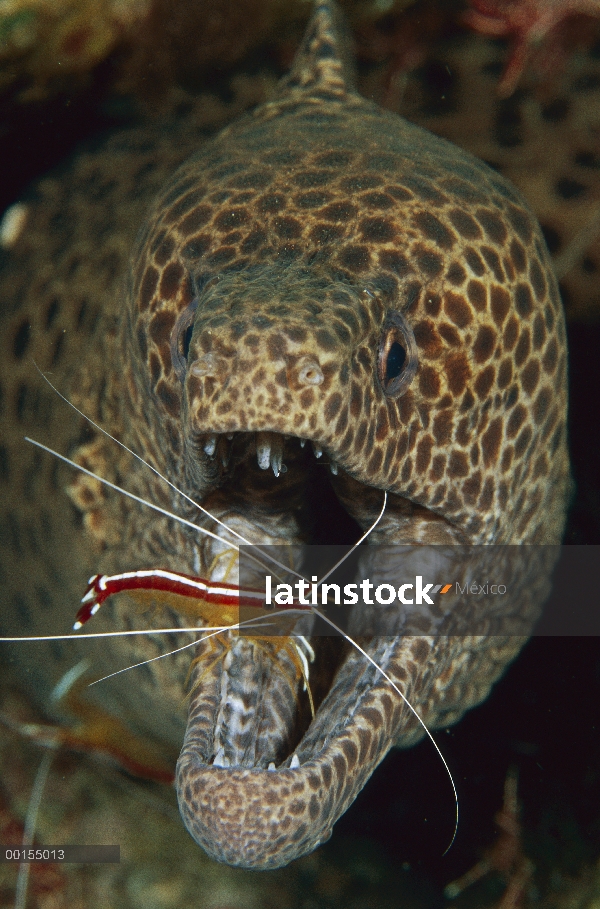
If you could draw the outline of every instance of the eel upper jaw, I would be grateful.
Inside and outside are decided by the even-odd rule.
[[[254,456],[258,465],[261,470],[271,470],[276,478],[288,470],[284,460],[286,443],[299,444],[303,449],[308,439],[286,435],[271,431],[258,431],[254,433],[242,433],[206,433],[199,437],[198,444],[208,458],[218,460],[225,469],[231,464],[233,450],[237,449],[237,459]],[[320,459],[325,451],[317,441],[310,442],[315,458]],[[337,462],[329,456],[328,463],[332,474],[338,474]]]

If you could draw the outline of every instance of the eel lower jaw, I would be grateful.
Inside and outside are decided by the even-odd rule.
[[[324,701],[299,741],[292,741],[288,750],[279,760],[261,761],[260,766],[224,764],[222,746],[213,754],[215,729],[209,729],[206,722],[211,700],[210,693],[196,691],[192,696],[185,739],[177,766],[176,783],[180,809],[185,825],[196,842],[213,858],[231,865],[259,870],[275,868],[311,851],[329,838],[334,823],[353,800],[393,742],[393,735],[402,711],[400,698],[396,703],[371,667],[365,665],[360,655],[346,652]],[[392,651],[391,645],[379,643],[371,647],[374,658],[386,667]]]

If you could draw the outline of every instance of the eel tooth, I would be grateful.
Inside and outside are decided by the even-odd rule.
[[[300,766],[300,762],[297,754],[295,752],[294,754],[289,765],[289,769],[298,769]]]
[[[275,476],[278,477],[282,471],[283,449],[283,440],[282,436],[276,433],[268,432],[256,432],[256,449],[258,465],[262,470],[267,470],[271,467]]]
[[[329,465],[331,473],[334,475],[338,475],[338,466],[335,461],[331,461]]]
[[[217,435],[213,433],[207,436],[203,446],[203,449],[210,458],[214,456],[217,444]]]
[[[312,445],[314,453],[316,458],[320,458],[322,455],[323,451],[321,447],[321,446],[314,442],[313,441]]]
[[[221,461],[223,467],[227,468],[229,464],[231,453],[231,446],[222,435],[218,441],[218,454]]]

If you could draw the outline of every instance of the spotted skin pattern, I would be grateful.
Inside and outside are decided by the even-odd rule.
[[[366,529],[389,491],[389,506],[373,542],[480,543],[559,543],[570,484],[566,442],[566,339],[558,289],[538,226],[517,191],[478,160],[366,101],[353,91],[335,4],[318,2],[299,54],[277,97],[221,131],[178,169],[155,199],[135,244],[124,286],[100,318],[103,331],[82,361],[73,347],[62,385],[90,412],[185,491],[253,541],[299,542],[310,538],[307,510],[319,465],[298,439],[314,442],[338,468],[330,483],[350,516]],[[258,641],[229,640],[199,650],[177,780],[180,811],[192,836],[215,859],[244,867],[271,868],[286,864],[324,841],[390,747],[419,740],[423,730],[385,680],[352,649],[339,652],[331,670],[322,659],[314,668],[318,710],[312,723],[299,694],[302,679],[288,652]],[[366,651],[395,679],[429,726],[446,725],[483,699],[523,641],[514,637],[431,637],[373,638]],[[164,519],[148,518],[140,508],[77,478],[68,489],[87,530],[76,543],[82,564],[106,573],[153,565],[210,575],[220,550]],[[181,698],[190,657],[154,664],[138,686],[101,694],[102,703],[148,735],[175,744],[182,740]],[[102,438],[77,439],[76,458],[188,518],[197,514]],[[419,360],[415,378],[402,396],[387,396],[378,377],[378,352],[391,313],[400,313],[414,334]],[[276,478],[257,466],[258,433],[266,433],[272,448],[282,445],[287,472]],[[132,614],[119,600],[106,608],[117,627],[130,627]],[[119,643],[106,647],[106,663],[146,646]],[[184,361],[184,372],[175,368],[173,347]]]

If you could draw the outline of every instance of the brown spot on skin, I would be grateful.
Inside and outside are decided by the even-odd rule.
[[[332,422],[339,412],[342,404],[342,398],[339,393],[335,393],[330,396],[325,405],[324,410],[324,415],[327,422]]]
[[[340,222],[345,222],[351,220],[357,213],[357,207],[347,202],[337,202],[329,205],[319,211],[317,215],[325,221]]]
[[[455,242],[455,238],[451,231],[434,215],[427,211],[422,211],[415,214],[413,218],[413,223],[422,234],[428,239],[433,241],[441,249],[448,250],[452,248]]]
[[[410,651],[413,658],[418,664],[424,663],[426,661],[429,654],[429,647],[426,641],[418,637],[412,644],[410,648]]]
[[[154,260],[157,265],[161,267],[167,263],[171,257],[175,246],[174,241],[171,237],[163,237],[163,238],[157,247],[154,253]]]
[[[468,417],[464,417],[459,422],[456,433],[456,440],[460,446],[466,447],[469,443],[471,434],[471,419]]]
[[[473,273],[479,277],[483,276],[485,272],[485,267],[483,262],[479,255],[473,248],[470,247],[465,250],[464,258]]]
[[[436,294],[432,294],[427,297],[425,301],[425,310],[428,315],[436,317],[440,314],[442,301],[440,296]]]
[[[190,241],[183,246],[181,252],[182,258],[194,260],[203,257],[211,247],[212,241],[211,237],[207,234],[203,234],[192,238]]]
[[[238,227],[241,227],[250,220],[250,215],[247,208],[231,208],[216,216],[214,223],[216,228],[226,233]]]
[[[298,207],[307,209],[321,207],[328,203],[331,197],[331,194],[327,192],[311,191],[310,192],[302,193],[295,196],[293,201]]]
[[[338,151],[329,151],[318,156],[314,159],[314,163],[319,167],[328,167],[338,169],[348,166],[353,160],[352,155],[349,153]]]
[[[463,393],[470,378],[471,372],[468,360],[464,352],[449,355],[446,361],[445,368],[449,390],[456,397]]]
[[[485,260],[498,282],[504,283],[505,277],[499,257],[495,250],[487,246],[479,247]]]
[[[518,384],[514,384],[507,393],[505,397],[505,410],[509,410],[514,406],[517,401],[519,397],[519,389],[517,385]]]
[[[169,300],[174,298],[178,294],[183,276],[183,268],[178,262],[171,262],[164,270],[161,278],[160,287],[160,295],[163,300]]]
[[[494,498],[494,481],[492,477],[488,477],[486,480],[477,506],[481,511],[486,512],[490,511]]]
[[[521,385],[526,394],[531,396],[535,390],[538,384],[540,376],[540,363],[535,359],[531,359],[522,372],[521,377]]]
[[[206,205],[198,206],[198,207],[188,214],[186,218],[178,225],[178,231],[184,237],[188,237],[194,234],[203,227],[210,221],[213,211],[211,207]]]
[[[372,475],[376,475],[380,469],[383,458],[383,455],[380,449],[376,449],[373,453],[368,463],[368,470]]]
[[[514,237],[510,246],[510,254],[512,262],[517,271],[520,273],[524,272],[526,267],[526,256],[525,251],[521,243]]]
[[[320,349],[326,352],[336,351],[337,345],[336,339],[332,333],[325,329],[320,329],[315,332],[314,337]]]
[[[518,459],[522,458],[531,441],[532,435],[532,429],[527,425],[522,431],[515,444],[515,457]]]
[[[463,399],[460,406],[460,411],[463,413],[470,411],[473,407],[475,403],[475,399],[472,390],[469,388],[467,388],[464,394]]]
[[[467,476],[469,472],[469,467],[466,455],[463,451],[452,451],[448,463],[447,474],[449,478],[454,479]]]
[[[496,324],[501,327],[510,309],[511,303],[510,295],[506,289],[494,283],[491,290],[491,309],[492,315]]]
[[[433,398],[439,396],[440,390],[440,380],[436,371],[432,367],[424,366],[419,372],[419,390],[424,397]]]
[[[287,216],[283,217],[277,217],[273,219],[273,228],[276,234],[282,239],[286,240],[298,238],[302,233],[302,226],[299,221],[294,218]]]
[[[389,185],[385,187],[385,191],[391,195],[395,199],[399,201],[409,201],[413,198],[413,194],[405,188],[397,185]]]
[[[345,229],[340,225],[317,224],[312,229],[308,237],[314,242],[318,244],[324,244],[340,238],[346,233]]]
[[[495,377],[495,368],[490,364],[481,372],[480,372],[475,381],[474,386],[475,391],[480,400],[484,400],[488,395],[494,383]]]
[[[352,383],[352,388],[349,407],[351,416],[355,419],[360,415],[362,408],[362,391],[360,386],[355,382]]]
[[[515,293],[515,303],[517,311],[522,318],[524,319],[528,318],[533,310],[533,300],[531,290],[528,284],[521,283],[517,285]]]
[[[449,218],[456,230],[466,239],[479,239],[482,235],[480,227],[472,217],[461,209],[454,209],[449,212]]]
[[[387,408],[383,405],[379,409],[377,417],[375,432],[375,440],[380,443],[388,436],[390,430],[388,414]]]
[[[315,396],[313,389],[306,389],[300,394],[300,398],[299,398],[301,406],[306,410],[310,408],[314,404]]]
[[[544,344],[546,337],[546,330],[543,316],[539,312],[534,319],[532,339],[534,350],[539,351]]]
[[[411,269],[407,258],[403,255],[395,250],[382,250],[379,254],[379,264],[383,269],[387,269],[402,277],[407,274]]]
[[[445,474],[446,459],[445,455],[436,455],[433,460],[431,468],[429,472],[429,478],[431,482],[439,482]]]
[[[414,326],[413,331],[418,348],[427,359],[432,359],[436,358],[441,354],[443,347],[439,336],[436,330],[435,324],[432,320],[424,319]]]
[[[172,312],[164,311],[154,315],[149,325],[149,335],[158,347],[164,346],[170,348],[170,338],[175,322],[175,316]]]
[[[542,453],[538,458],[534,466],[534,470],[532,476],[532,481],[534,481],[541,477],[547,476],[549,469],[548,460],[546,454]]]
[[[423,475],[430,463],[433,444],[432,436],[426,435],[421,438],[417,446],[415,465],[417,473]]]
[[[453,411],[449,408],[437,414],[433,422],[433,435],[438,446],[444,446],[450,442],[453,424]]]
[[[161,362],[155,351],[151,352],[149,362],[152,388],[155,389],[157,383],[161,375],[162,371]],[[144,354],[144,359],[146,358],[146,354]]]
[[[449,283],[453,284],[455,286],[462,286],[467,277],[466,272],[462,266],[457,262],[453,262],[446,273],[446,277]]]
[[[287,203],[286,197],[280,193],[269,193],[260,198],[257,203],[258,211],[264,213],[276,213],[285,207]]]
[[[492,356],[496,340],[496,333],[492,327],[485,325],[480,327],[473,346],[473,356],[476,363],[483,363]]]
[[[505,225],[497,213],[489,210],[479,208],[476,213],[477,218],[489,239],[499,246],[503,245],[507,237],[507,230]]]
[[[356,176],[349,177],[341,181],[340,185],[342,189],[352,195],[363,190],[372,189],[381,185],[383,179],[375,174],[369,174],[363,173]]]
[[[510,282],[514,281],[516,274],[510,258],[503,256],[502,261],[503,267],[508,280]]]
[[[531,262],[529,271],[530,281],[537,299],[540,303],[545,298],[547,290],[546,280],[542,269],[537,259],[535,257]]]
[[[471,304],[477,311],[482,312],[486,309],[487,301],[487,291],[485,285],[479,281],[471,280],[467,286],[467,295]]]
[[[167,383],[161,379],[156,386],[156,395],[161,401],[168,413],[176,419],[180,418],[180,401],[178,396],[172,391]]]
[[[514,456],[514,450],[512,446],[505,449],[502,456],[500,468],[502,473],[506,473],[510,468],[512,464]]]
[[[476,501],[481,489],[481,474],[478,470],[474,475],[465,480],[462,486],[462,490],[465,501],[466,504],[473,505]]]
[[[502,419],[497,416],[490,424],[488,428],[481,438],[481,445],[485,467],[489,467],[497,461],[502,435]]]
[[[522,366],[529,355],[531,346],[529,329],[525,328],[522,332],[514,354],[515,365],[518,367]]]
[[[354,445],[354,450],[357,455],[360,454],[365,443],[368,429],[368,425],[366,419],[363,419],[360,424],[356,433]]]
[[[389,194],[381,192],[363,193],[359,198],[361,208],[372,208],[385,210],[395,206],[395,201]]]
[[[362,235],[362,239],[367,242],[381,243],[394,241],[396,234],[396,230],[392,222],[380,217],[374,217],[372,218],[364,218],[360,223],[360,227]]]
[[[358,749],[356,745],[348,739],[345,739],[339,744],[346,758],[348,769],[352,769],[356,763],[358,758]]]
[[[551,390],[547,387],[543,387],[538,394],[533,406],[533,417],[536,424],[540,425],[546,418],[552,397]]]
[[[544,370],[548,375],[552,375],[556,370],[558,359],[558,346],[555,338],[552,338],[549,343],[542,359],[542,365]]]
[[[438,327],[438,331],[441,337],[451,346],[458,347],[461,343],[461,339],[459,334],[456,329],[448,323],[441,323]]]
[[[359,272],[367,270],[370,264],[370,253],[368,247],[356,245],[347,245],[341,251],[338,258],[342,265],[352,271]]]
[[[292,178],[294,183],[298,186],[305,188],[319,187],[325,185],[331,181],[331,174],[325,170],[314,170],[296,173]]]
[[[527,416],[527,410],[522,404],[518,404],[513,410],[507,423],[506,432],[507,438],[511,439],[515,438]]]
[[[443,261],[441,256],[431,251],[424,249],[422,247],[416,251],[416,258],[419,268],[428,276],[432,278],[437,276],[443,271]]]
[[[517,340],[519,328],[517,319],[515,315],[512,315],[509,319],[505,328],[503,338],[503,345],[504,349],[508,354],[514,347]]]
[[[455,294],[452,292],[448,292],[444,300],[444,310],[446,314],[455,325],[460,328],[464,328],[472,322],[472,314],[471,309],[462,296]]]

